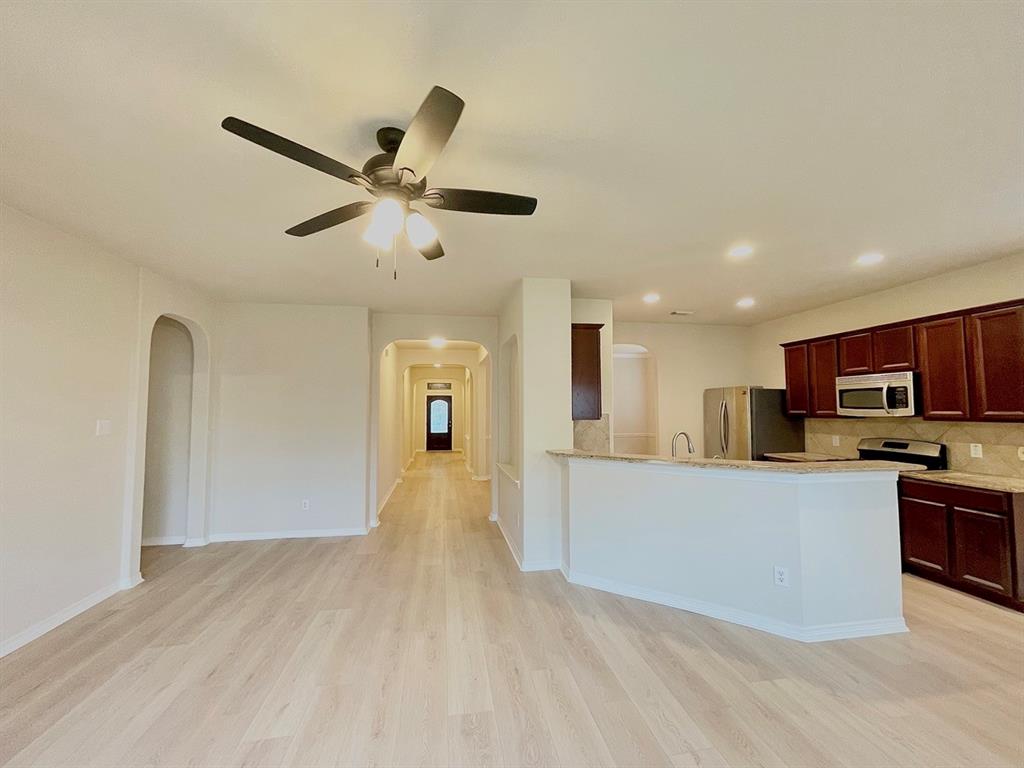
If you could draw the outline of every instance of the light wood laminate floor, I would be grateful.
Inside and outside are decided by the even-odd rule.
[[[456,454],[420,455],[385,511],[380,528],[363,538],[226,543],[198,549],[154,548],[144,551],[144,584],[116,596],[0,661],[0,763],[21,766],[276,766],[280,765],[477,766],[1010,766],[1024,763],[1024,617],[910,577],[905,582],[906,613],[911,634],[806,645],[688,613],[569,585],[558,572],[519,573],[495,524],[487,521],[488,483],[471,481]]]

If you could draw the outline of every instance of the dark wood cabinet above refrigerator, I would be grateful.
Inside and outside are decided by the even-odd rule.
[[[915,370],[921,395],[918,413],[926,419],[1024,422],[1024,298],[1013,301],[967,309],[783,344],[786,374],[787,408],[791,415],[830,417],[836,415],[834,377]]]

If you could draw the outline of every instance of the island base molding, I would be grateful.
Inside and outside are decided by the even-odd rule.
[[[773,620],[760,615],[726,606],[710,603],[681,596],[626,584],[561,568],[561,572],[569,583],[677,609],[807,643],[904,633],[909,631],[903,618],[898,618],[808,626],[800,626]]]

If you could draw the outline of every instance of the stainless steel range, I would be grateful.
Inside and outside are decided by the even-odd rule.
[[[858,444],[859,458],[863,460],[889,460],[923,465],[929,470],[943,470],[948,468],[946,447],[943,443],[895,438],[863,438]]]

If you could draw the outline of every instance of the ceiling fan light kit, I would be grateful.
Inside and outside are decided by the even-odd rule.
[[[278,135],[234,117],[227,117],[221,124],[225,130],[291,159],[364,189],[378,201],[358,201],[321,214],[288,229],[286,234],[305,237],[372,212],[370,223],[362,238],[378,248],[378,267],[380,250],[394,250],[396,239],[404,229],[409,243],[429,261],[444,255],[436,230],[428,219],[409,205],[417,201],[441,210],[508,215],[530,215],[536,210],[537,200],[531,197],[494,192],[449,188],[428,188],[426,176],[447,143],[462,113],[464,102],[456,94],[436,85],[426,97],[406,131],[393,127],[383,127],[377,131],[376,138],[382,152],[368,159],[360,171]]]

